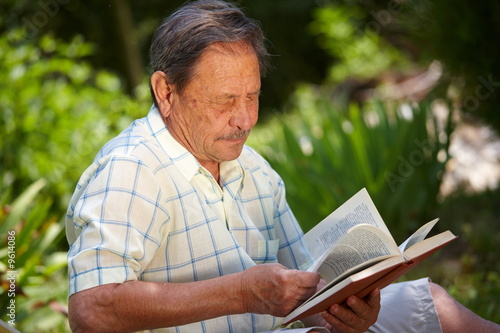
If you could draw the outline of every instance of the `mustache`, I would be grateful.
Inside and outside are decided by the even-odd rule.
[[[241,130],[230,133],[216,138],[216,140],[224,140],[241,139],[247,137],[250,133],[251,130],[249,129],[247,130]]]

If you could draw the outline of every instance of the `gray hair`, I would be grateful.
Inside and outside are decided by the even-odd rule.
[[[265,76],[269,66],[269,54],[266,49],[264,34],[258,22],[246,17],[239,7],[231,3],[219,0],[200,0],[186,3],[163,21],[154,34],[149,52],[151,68],[153,72],[158,71],[164,72],[180,94],[192,78],[195,66],[206,48],[215,43],[220,42],[229,43],[241,41],[246,41],[252,46],[256,53],[258,58],[261,76]],[[156,105],[155,97],[152,91],[153,99]]]

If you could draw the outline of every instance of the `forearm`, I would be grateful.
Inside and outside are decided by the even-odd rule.
[[[181,283],[162,283],[138,281],[130,281],[120,284],[109,284],[86,290],[72,295],[69,300],[69,316],[70,324],[74,332],[131,332],[148,329],[177,326],[230,314],[244,313],[243,301],[240,296],[240,277],[238,273],[199,282]]]
[[[177,326],[227,315],[245,313],[270,314],[276,316],[284,316],[313,294],[319,281],[319,276],[315,273],[291,270],[279,264],[263,264],[252,266],[245,271],[198,282],[180,283],[163,283],[136,281],[131,281],[120,284],[109,284],[81,291],[71,296],[69,300],[69,320],[73,332],[131,332],[148,329]]]

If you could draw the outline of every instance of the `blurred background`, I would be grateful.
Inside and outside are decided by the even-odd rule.
[[[429,276],[449,290],[452,295],[481,316],[500,323],[500,266],[497,246],[500,242],[500,108],[500,3],[490,1],[398,0],[237,0],[248,15],[260,21],[267,35],[274,69],[263,81],[260,119],[248,142],[264,155],[285,180],[289,202],[305,232],[360,189],[366,187],[398,244],[427,220],[440,216],[437,232],[448,229],[461,237],[403,278],[408,279]],[[8,307],[15,293],[15,328],[23,332],[67,332],[67,281],[64,218],[68,202],[78,180],[101,146],[136,118],[145,116],[151,104],[148,85],[148,47],[155,28],[184,1],[76,0],[0,0],[0,266],[0,318],[7,323],[11,319]],[[15,285],[8,279],[15,270]]]

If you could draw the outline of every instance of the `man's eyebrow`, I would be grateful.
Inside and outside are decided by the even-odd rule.
[[[227,93],[221,94],[223,95],[218,96],[219,99],[228,98],[234,98],[238,97],[238,95]],[[256,91],[247,93],[247,96],[251,95],[252,96],[258,95],[257,96],[261,94],[261,89],[257,90]]]
[[[260,95],[261,94],[261,90],[259,88],[259,90],[252,92],[248,93],[248,95]]]

